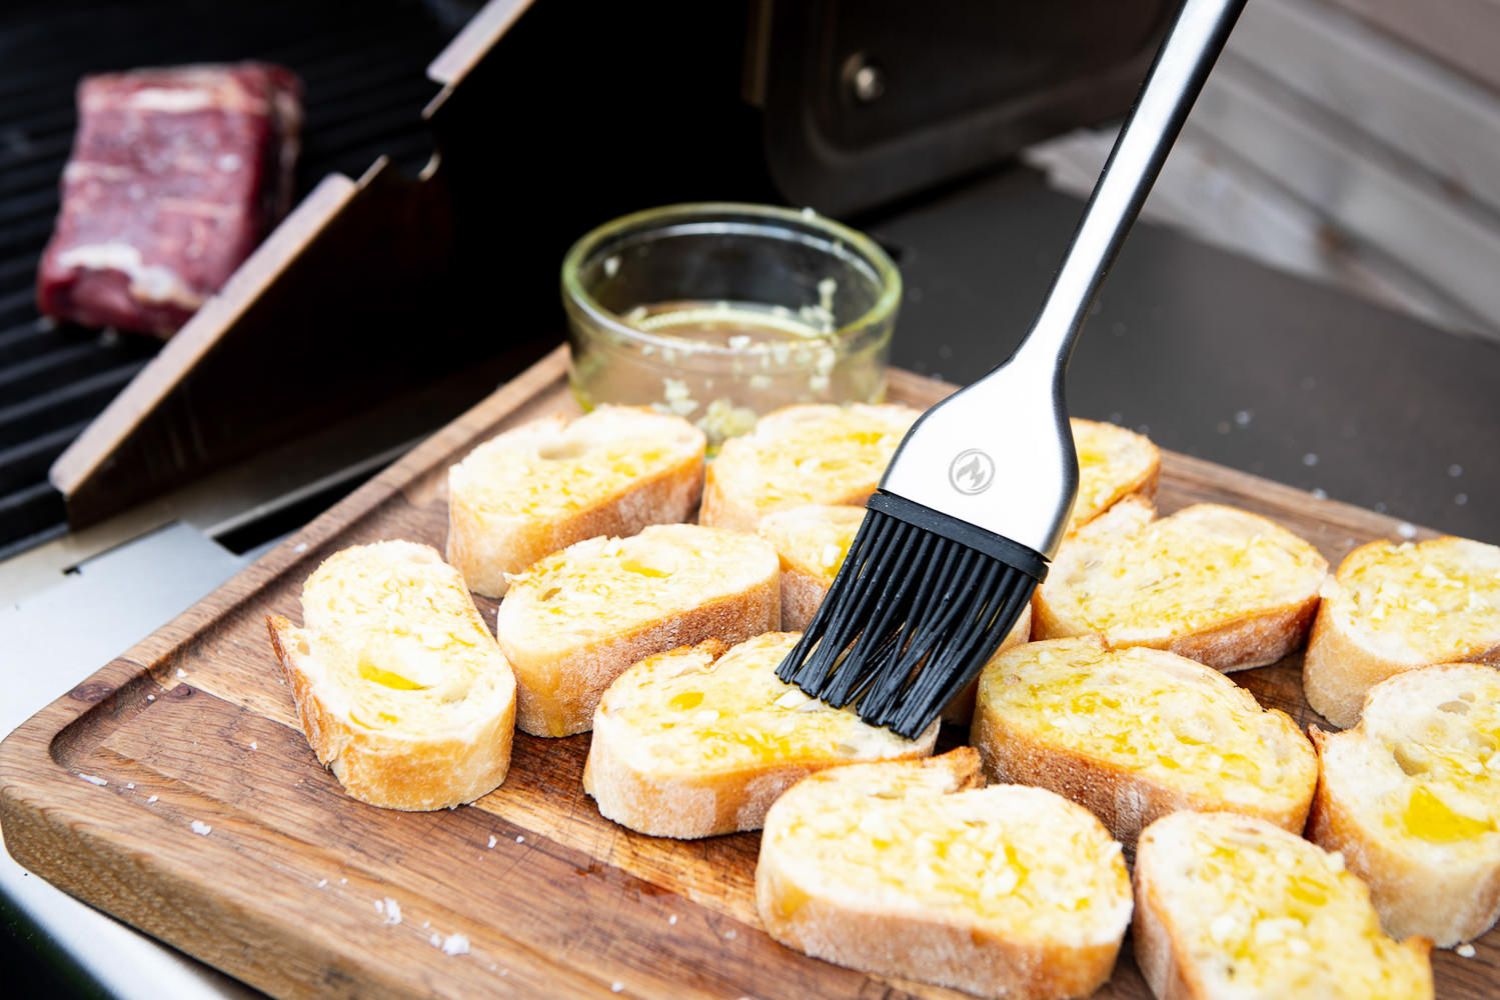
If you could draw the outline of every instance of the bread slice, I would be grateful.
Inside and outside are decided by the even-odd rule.
[[[699,523],[751,531],[767,513],[810,504],[863,505],[875,490],[895,450],[921,411],[901,405],[853,405],[810,404],[785,407],[761,417],[752,433],[726,441],[707,472]]]
[[[1445,948],[1481,935],[1500,918],[1500,671],[1484,665],[1456,664],[1413,669],[1390,678],[1370,690],[1359,726],[1340,735],[1311,730],[1319,750],[1320,782],[1308,836],[1327,849],[1342,851],[1352,870],[1368,883],[1385,929],[1394,936],[1420,935]]]
[[[267,616],[271,644],[288,680],[305,734],[319,761],[330,769],[351,796],[372,805],[399,810],[433,810],[471,802],[503,783],[509,766],[516,704],[513,674],[474,605],[460,575],[430,547],[402,541],[388,541],[345,549],[323,562],[305,582],[302,596],[303,628],[280,616]]]
[[[579,418],[545,417],[501,434],[477,447],[449,471],[449,530],[446,557],[462,572],[471,590],[492,598],[505,594],[507,574],[518,573],[544,556],[589,537],[634,534],[649,524],[682,522],[691,517],[701,494],[706,439],[700,430],[679,417],[661,414],[644,407],[602,406]]]
[[[1344,867],[1343,859],[1262,820],[1225,813],[1178,812],[1151,824],[1141,836],[1134,869],[1136,901],[1133,934],[1136,963],[1156,996],[1165,1000],[1239,1000],[1243,998],[1315,998],[1325,1000],[1431,1000],[1434,990],[1428,942],[1417,937],[1398,944],[1382,932],[1366,886]]]
[[[594,714],[592,739],[583,782],[604,816],[634,830],[657,836],[693,838],[759,828],[768,808],[783,790],[810,772],[853,762],[926,756],[932,751],[938,727],[936,723],[917,740],[908,740],[862,722],[852,711],[833,709],[776,679],[775,669],[800,636],[793,633],[767,633],[732,646],[715,640],[649,657],[631,667],[610,686]]]
[[[927,761],[848,766],[810,776],[780,797],[767,816],[756,873],[756,903],[767,933],[789,947],[847,967],[956,987],[983,997],[1030,998],[1083,997],[1104,984],[1111,972],[1131,914],[1130,887],[1120,848],[1091,813],[1045,790],[1015,785],[983,787],[975,751],[961,748]]]
[[[1111,647],[1144,646],[1166,649],[1226,672],[1271,664],[1301,645],[1318,604],[1318,595],[1328,564],[1313,546],[1265,518],[1226,506],[1200,503],[1155,521],[1150,506],[1136,498],[1126,498],[1064,542],[1033,602],[1035,638],[1044,639],[1099,633]]]
[[[1096,518],[1128,495],[1150,501],[1154,497],[1159,478],[1161,460],[1159,448],[1146,437],[1116,425],[1072,417],[1070,421],[1079,467],[1079,489],[1067,529],[1069,534]]]
[[[1477,662],[1500,664],[1500,548],[1452,536],[1416,543],[1373,542],[1356,549],[1345,558],[1334,578],[1327,582],[1304,662],[1303,683],[1308,703],[1336,726],[1347,727],[1356,723],[1365,694],[1376,684],[1405,669],[1444,662]]]
[[[755,529],[775,547],[781,559],[782,629],[800,632],[809,624],[838,573],[865,515],[863,507],[821,504],[798,507],[768,514]]]
[[[780,557],[781,578],[782,628],[788,631],[802,631],[809,624],[832,584],[865,515],[864,508],[833,505],[809,505],[769,514],[761,522],[756,531],[774,545]],[[941,716],[944,722],[967,725],[973,716],[975,683],[971,683],[946,706]],[[1028,605],[998,650],[1003,651],[1028,640],[1031,628],[1031,613]]]
[[[1032,642],[992,659],[983,672],[970,740],[982,755],[988,778],[1044,787],[1090,809],[1130,851],[1143,828],[1162,816],[1179,810],[1224,811],[1259,817],[1297,834],[1302,831],[1318,777],[1314,749],[1293,720],[1278,710],[1263,711],[1252,695],[1218,671],[1174,654],[1150,648],[1109,649],[1098,636]]]
[[[778,558],[769,544],[756,536],[690,524],[654,525],[629,538],[597,538],[579,542],[544,559],[511,580],[511,588],[498,613],[496,636],[519,681],[519,728],[537,736],[565,736],[589,730],[594,710],[607,686],[632,663],[656,653],[715,637],[731,643],[777,628],[780,620]]]

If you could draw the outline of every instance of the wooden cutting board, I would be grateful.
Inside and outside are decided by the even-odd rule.
[[[446,469],[480,439],[544,414],[575,409],[565,384],[565,354],[559,350],[504,387],[227,584],[28,721],[0,746],[0,817],[7,846],[22,864],[82,899],[266,991],[290,995],[391,994],[708,997],[958,997],[951,991],[862,975],[784,949],[759,930],[752,891],[758,834],[682,842],[639,836],[602,819],[580,785],[588,735],[548,741],[517,734],[512,770],[504,786],[471,807],[425,814],[390,813],[348,799],[307,748],[267,641],[264,617],[274,611],[300,620],[298,594],[306,574],[341,547],[391,537],[444,545]],[[1364,540],[1396,534],[1395,520],[1184,456],[1166,455],[1158,501],[1165,512],[1199,500],[1219,500],[1266,514],[1318,545],[1332,563]],[[1439,998],[1474,1000],[1500,992],[1500,933],[1490,933],[1471,960],[1444,951],[1435,955]],[[1303,724],[1319,721],[1302,699],[1297,660],[1236,675],[1264,704],[1284,709]],[[926,406],[953,388],[903,372],[892,373],[891,398]],[[1104,998],[1148,998],[1126,946]],[[492,623],[496,603],[480,599],[483,616]]]

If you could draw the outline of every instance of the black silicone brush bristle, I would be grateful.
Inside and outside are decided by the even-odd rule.
[[[778,668],[777,677],[836,707],[852,706],[862,719],[910,739],[920,735],[987,662],[1018,619],[1045,570],[1045,561],[1031,550],[956,519],[889,494],[876,493],[834,583],[800,641]]]

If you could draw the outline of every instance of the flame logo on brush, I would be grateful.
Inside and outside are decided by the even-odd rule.
[[[952,461],[949,471],[949,482],[955,490],[965,495],[975,495],[988,489],[995,479],[995,466],[993,460],[984,451],[977,449],[968,449],[958,454]]]

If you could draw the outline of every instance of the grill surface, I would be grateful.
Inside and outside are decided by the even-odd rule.
[[[336,0],[249,0],[245,3],[117,0],[113,2],[9,3],[0,18],[0,387],[0,557],[65,530],[63,499],[46,480],[51,463],[160,347],[150,338],[56,325],[36,314],[33,289],[36,269],[58,208],[59,181],[75,128],[74,85],[84,74],[152,65],[263,58],[290,66],[304,79],[306,117],[298,176],[298,197],[330,171],[357,177],[382,153],[410,174],[426,163],[432,144],[419,112],[436,89],[425,77],[425,67],[453,32],[428,6],[414,2],[341,3]]]

